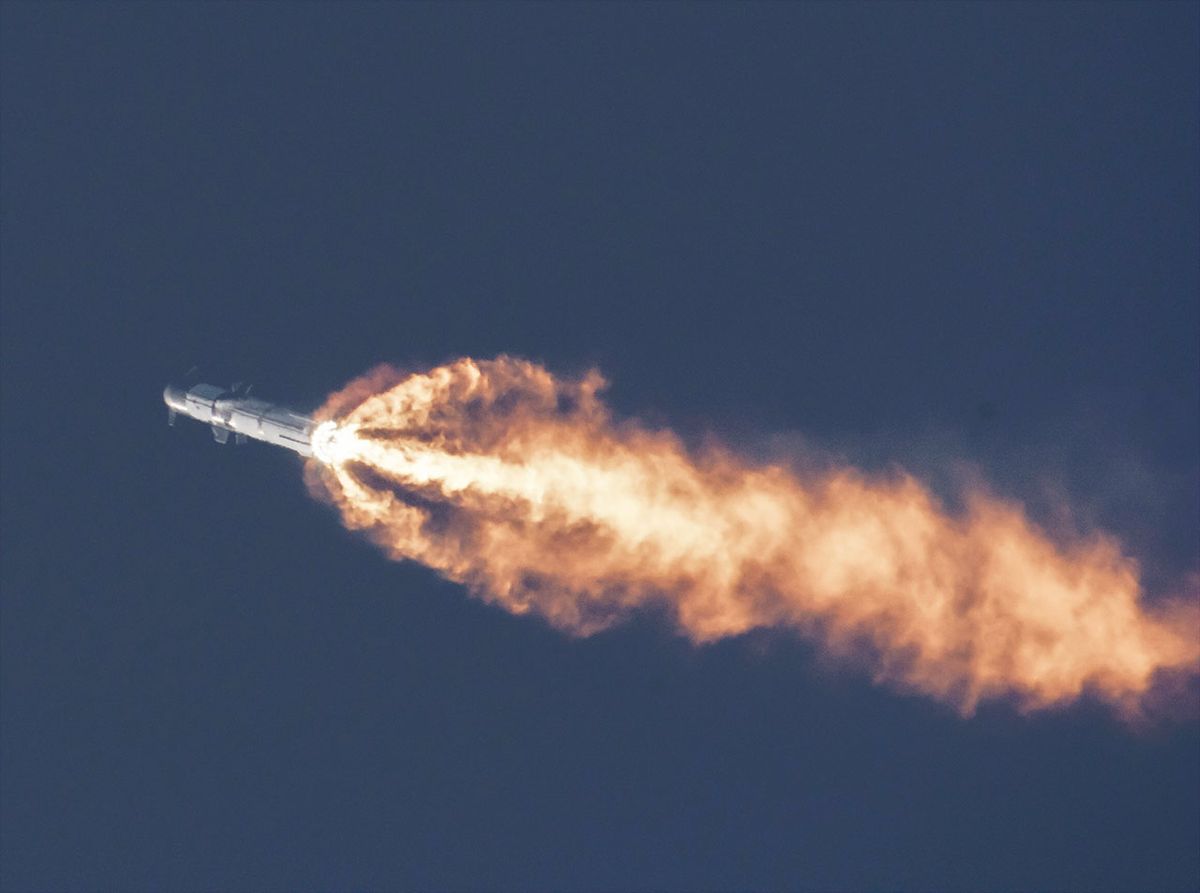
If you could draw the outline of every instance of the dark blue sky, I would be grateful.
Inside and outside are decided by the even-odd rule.
[[[368,365],[512,352],[569,372],[598,363],[619,411],[762,450],[773,432],[832,446],[869,465],[898,460],[935,480],[959,458],[977,462],[1002,492],[1032,499],[1067,492],[1085,520],[1119,532],[1162,585],[1199,566],[1200,6],[1193,4],[736,5],[64,4],[3,2],[2,29],[2,373],[0,883],[4,890],[649,889],[1179,890],[1200,888],[1200,729],[1194,719],[1131,733],[1094,705],[1028,718],[995,704],[967,722],[937,704],[875,688],[857,671],[825,667],[808,645],[780,634],[692,649],[652,617],[582,642],[480,604],[422,568],[389,563],[305,495],[295,459],[262,446],[220,449],[198,427],[165,428],[161,385],[193,364],[307,408]]]

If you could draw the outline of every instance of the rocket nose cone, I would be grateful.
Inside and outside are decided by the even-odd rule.
[[[184,409],[186,394],[185,390],[175,385],[168,384],[165,388],[163,394],[164,403],[171,409],[178,411]]]

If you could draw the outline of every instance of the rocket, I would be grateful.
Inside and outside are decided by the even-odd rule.
[[[171,384],[164,389],[163,398],[168,410],[168,424],[173,425],[177,415],[181,414],[210,425],[216,442],[226,443],[232,433],[237,444],[245,443],[247,439],[253,439],[291,450],[305,457],[314,456],[313,437],[319,426],[314,419],[285,407],[249,395],[250,388],[239,385],[227,388],[206,384],[197,384],[187,389]]]

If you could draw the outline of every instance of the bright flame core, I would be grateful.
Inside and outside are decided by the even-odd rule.
[[[356,454],[356,447],[353,426],[340,426],[334,421],[324,421],[315,428],[310,439],[315,458],[325,465],[337,465],[349,460]]]
[[[1142,602],[1137,567],[1113,538],[1100,533],[1061,546],[1030,522],[1020,507],[980,492],[968,494],[962,516],[950,516],[926,488],[906,474],[874,479],[848,467],[805,478],[778,466],[755,467],[718,446],[690,454],[674,435],[613,420],[598,395],[606,382],[595,371],[577,380],[560,379],[532,363],[502,356],[494,361],[463,360],[417,375],[380,367],[329,398],[312,441],[318,461],[306,467],[312,488],[337,506],[347,527],[364,530],[394,558],[420,561],[514,613],[538,613],[558,628],[585,636],[642,607],[664,606],[684,634],[699,643],[764,627],[792,627],[839,655],[868,655],[874,677],[954,704],[967,714],[984,698],[1013,697],[1028,710],[1061,704],[1089,691],[1132,713],[1158,680],[1193,677],[1200,668],[1200,624],[1195,595],[1150,607]]]

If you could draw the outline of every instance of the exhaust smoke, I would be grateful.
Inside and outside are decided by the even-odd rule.
[[[803,474],[777,465],[754,465],[719,445],[692,452],[672,433],[613,418],[599,396],[606,382],[594,371],[576,379],[559,378],[535,363],[503,356],[487,361],[465,359],[415,375],[381,366],[327,399],[305,471],[312,490],[336,506],[347,527],[365,532],[392,558],[419,561],[514,614],[534,613],[567,633],[589,636],[648,606],[665,610],[682,633],[698,644],[767,627],[793,629],[832,654],[868,662],[874,680],[923,693],[970,714],[983,699],[1011,698],[1027,711],[1061,705],[1091,693],[1131,716],[1163,680],[1191,680],[1200,670],[1200,614],[1195,591],[1151,605],[1143,600],[1137,565],[1110,534],[1096,533],[1062,543],[1031,522],[1020,506],[981,491],[966,493],[963,511],[951,514],[921,482],[903,473],[874,477],[848,467]]]

